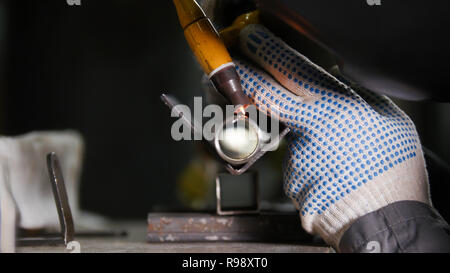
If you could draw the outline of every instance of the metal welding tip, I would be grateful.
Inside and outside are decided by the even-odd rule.
[[[194,0],[173,0],[174,4],[176,8],[180,23],[184,31],[185,37],[189,45],[197,60],[200,64],[203,70],[208,76],[217,90],[234,105],[243,105],[245,106],[250,104],[248,97],[244,94],[240,83],[240,79],[235,69],[234,64],[230,56],[226,47],[214,27],[201,8]]]

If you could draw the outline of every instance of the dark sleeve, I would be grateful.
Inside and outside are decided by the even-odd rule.
[[[343,235],[339,244],[339,252],[351,252],[355,253],[374,252],[392,253],[405,252],[419,252],[423,253],[434,252],[445,252],[450,253],[450,227],[435,209],[425,203],[414,201],[400,201],[389,205],[366,215],[360,218],[354,223],[350,227]]]

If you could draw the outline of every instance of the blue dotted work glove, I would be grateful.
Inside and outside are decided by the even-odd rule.
[[[303,228],[308,232],[319,235],[328,243],[336,248],[342,235],[349,226],[358,218],[396,201],[415,200],[430,204],[428,178],[420,142],[415,126],[408,116],[386,96],[378,95],[358,87],[342,82],[291,48],[261,25],[249,25],[241,31],[239,39],[240,50],[251,62],[238,57],[234,60],[244,91],[260,111],[277,118],[292,129],[288,139],[288,149],[284,166],[284,186],[286,194],[292,199],[300,213]]]

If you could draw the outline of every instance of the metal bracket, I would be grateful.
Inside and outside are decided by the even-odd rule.
[[[253,190],[255,202],[255,206],[249,209],[231,210],[224,210],[222,204],[222,197],[221,182],[220,177],[226,175],[231,175],[227,173],[219,173],[216,177],[216,211],[217,215],[229,215],[252,214],[258,214],[260,211],[260,203],[259,188],[258,175],[257,171],[250,171],[246,173],[252,176],[251,182],[253,185]]]
[[[17,239],[17,246],[57,245],[63,244],[66,245],[74,239],[74,224],[66,190],[63,176],[57,155],[53,152],[47,155],[47,167],[57,210],[61,229],[61,235],[59,236],[22,237]]]
[[[280,142],[290,131],[291,130],[287,127],[283,129],[283,130],[276,140],[272,142],[268,148],[260,151],[253,156],[246,164],[239,168],[236,168],[232,165],[228,163],[226,166],[227,171],[228,171],[233,175],[240,175],[247,171],[257,160],[263,156],[270,147],[277,146]]]
[[[258,152],[254,155],[252,157],[249,161],[242,166],[236,167],[222,160],[225,164],[225,166],[228,172],[233,175],[240,175],[247,171],[251,166],[269,150],[272,150],[269,148],[278,146],[280,142],[290,131],[289,127],[285,127],[278,137],[278,138],[270,143],[263,149]],[[177,110],[176,106],[180,104],[175,97],[165,94],[161,94],[161,100],[172,110]],[[176,111],[186,124],[186,125],[190,126],[194,133],[195,134],[201,134],[201,128],[199,128],[192,122],[190,118],[183,116],[183,113]],[[213,148],[215,144],[208,142]]]

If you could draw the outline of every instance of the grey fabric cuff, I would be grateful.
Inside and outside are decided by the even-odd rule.
[[[424,203],[416,201],[399,201],[391,204],[360,218],[352,224],[342,237],[339,244],[339,252],[367,253],[374,252],[392,253],[401,252],[450,252],[450,227],[435,209]]]

